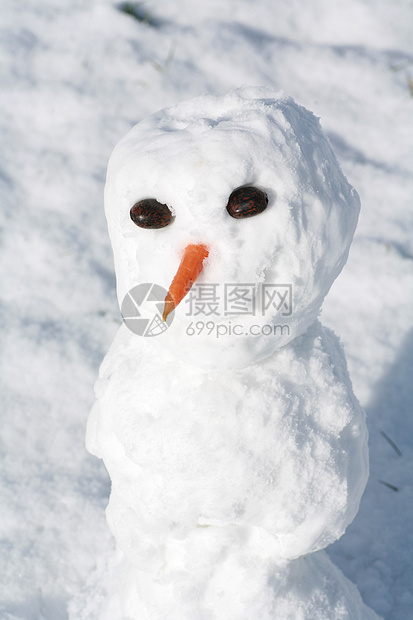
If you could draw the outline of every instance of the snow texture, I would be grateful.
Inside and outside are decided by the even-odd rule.
[[[368,474],[367,435],[363,411],[354,397],[342,352],[333,335],[315,322],[322,300],[346,261],[360,208],[357,194],[346,181],[315,117],[290,99],[261,89],[241,88],[223,97],[201,97],[160,112],[140,123],[116,146],[109,165],[105,193],[105,208],[114,250],[119,300],[140,281],[166,285],[179,265],[179,250],[191,243],[206,243],[210,253],[203,269],[203,284],[292,283],[293,299],[286,336],[250,333],[257,315],[231,314],[247,336],[228,335],[220,340],[211,333],[195,339],[186,328],[192,317],[178,315],[166,332],[145,339],[122,326],[102,366],[96,389],[97,400],[88,422],[87,448],[103,460],[113,483],[107,517],[122,556],[122,584],[112,597],[107,618],[180,619],[313,618],[316,613],[332,619],[376,616],[347,593],[343,575],[334,580],[326,557],[320,565],[302,559],[298,570],[291,561],[324,548],[341,536],[357,512]],[[270,198],[267,208],[257,216],[239,220],[231,217],[224,206],[232,190],[248,185],[259,187]],[[140,199],[156,196],[159,201],[174,206],[174,219],[166,228],[150,230],[136,226],[129,216],[131,207]],[[261,321],[274,326],[280,317],[274,303]],[[310,576],[314,595],[301,590],[301,571]]]
[[[409,517],[413,507],[412,460],[412,256],[413,133],[411,88],[413,55],[411,29],[413,14],[410,0],[344,1],[261,0],[151,1],[139,7],[134,18],[110,0],[24,1],[4,2],[0,16],[1,69],[0,130],[2,149],[0,168],[1,392],[0,509],[0,617],[6,620],[95,620],[112,584],[106,580],[114,552],[104,513],[110,491],[108,474],[99,460],[87,454],[84,443],[86,420],[93,403],[93,386],[100,364],[120,325],[112,256],[102,205],[106,166],[113,147],[134,124],[157,110],[201,94],[222,94],[245,83],[286,92],[317,115],[349,181],[361,196],[362,210],[348,262],[324,301],[321,320],[341,336],[355,393],[368,414],[371,474],[357,515],[340,540],[328,548],[329,557],[358,588],[365,602],[386,620],[407,620],[413,607],[413,537]],[[311,568],[314,562],[323,563],[324,551],[294,565]],[[311,593],[311,578],[301,583]]]
[[[105,192],[105,207],[115,259],[119,304],[135,285],[145,282],[155,282],[167,289],[179,264],[180,253],[189,243],[204,243],[210,250],[201,283],[216,285],[218,294],[223,294],[226,284],[289,284],[292,288],[292,308],[281,316],[276,303],[259,317],[255,311],[250,314],[230,313],[227,323],[236,317],[239,331],[248,335],[235,337],[230,331],[216,339],[206,332],[194,340],[185,330],[194,316],[187,317],[185,304],[177,308],[177,318],[157,342],[185,360],[213,368],[243,366],[267,356],[305,331],[316,319],[324,297],[345,263],[357,221],[359,206],[358,196],[345,179],[315,117],[290,99],[264,90],[241,88],[223,97],[201,97],[154,115],[134,127],[116,147],[110,161]],[[174,209],[175,221],[160,231],[138,228],[129,217],[130,208],[140,199],[153,197]],[[239,220],[230,217],[225,207],[232,191],[242,186],[255,186],[265,192],[269,200],[268,208],[260,216]],[[275,325],[281,320],[285,329],[268,337],[251,335],[251,326],[256,331],[266,325]],[[218,313],[203,316],[222,323],[224,316]]]

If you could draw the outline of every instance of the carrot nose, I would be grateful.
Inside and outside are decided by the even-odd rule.
[[[189,291],[203,269],[203,263],[209,253],[208,248],[203,243],[198,244],[190,244],[186,247],[176,274],[172,281],[165,299],[165,303],[163,315],[163,321],[165,321],[168,315],[174,310]]]

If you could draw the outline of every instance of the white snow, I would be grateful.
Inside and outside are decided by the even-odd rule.
[[[216,285],[216,295],[225,296],[225,285],[230,283],[264,285],[288,283],[292,288],[292,312],[281,315],[275,303],[260,315],[258,310],[241,316],[239,312],[196,315],[198,319],[212,320],[222,324],[220,339],[214,339],[206,331],[194,340],[187,332],[188,323],[195,318],[183,302],[177,309],[177,319],[158,342],[186,360],[212,368],[242,366],[269,355],[304,332],[316,320],[323,299],[345,263],[357,221],[359,208],[359,197],[344,178],[315,117],[290,99],[265,89],[253,89],[244,87],[230,92],[226,97],[199,97],[150,117],[134,127],[116,147],[109,163],[105,195],[105,208],[114,252],[119,305],[129,290],[143,282],[155,282],[167,289],[179,264],[180,253],[189,243],[204,243],[210,250],[203,276],[197,282]],[[260,216],[239,220],[230,217],[225,207],[232,191],[243,186],[254,186],[265,192],[269,200],[268,208]],[[175,213],[175,222],[161,230],[141,229],[133,223],[129,214],[131,207],[139,200],[151,197],[168,205]],[[252,326],[276,325],[278,320],[285,328],[282,333],[265,337],[250,334]],[[222,332],[232,319],[246,337]]]
[[[311,581],[318,595],[296,591],[309,577],[294,578],[294,560],[320,550],[339,538],[356,515],[368,475],[367,433],[363,414],[353,394],[343,355],[332,335],[315,323],[321,303],[346,261],[359,213],[359,198],[345,179],[315,117],[292,100],[268,90],[243,87],[223,97],[203,96],[161,111],[135,126],[117,145],[109,163],[105,193],[105,209],[114,251],[119,303],[138,282],[154,282],[167,286],[179,264],[179,251],[190,243],[203,243],[210,252],[203,266],[201,286],[266,286],[289,283],[293,291],[290,311],[283,316],[274,303],[262,314],[257,303],[250,315],[234,308],[230,316],[237,329],[229,330],[230,319],[218,312],[211,321],[215,331],[192,334],[193,317],[179,310],[167,331],[145,340],[122,325],[102,366],[96,389],[97,401],[89,417],[86,441],[89,451],[103,459],[112,483],[107,519],[122,556],[123,584],[110,600],[108,618],[187,618],[236,619],[296,617],[311,619],[323,612],[331,619],[375,616],[347,594],[343,575],[334,580],[327,558],[318,573],[313,564]],[[225,207],[232,191],[250,185],[266,193],[269,203],[262,213],[246,219],[233,219]],[[155,196],[173,209],[173,219],[162,229],[141,228],[131,220],[130,209],[140,200]],[[274,327],[282,319],[288,331],[264,334],[264,327]],[[196,326],[209,319],[209,313],[197,312]]]
[[[3,145],[0,176],[2,241],[1,250],[2,392],[0,558],[0,615],[8,620],[95,618],[114,546],[103,516],[109,493],[108,472],[83,448],[86,420],[93,401],[93,384],[100,364],[120,324],[111,251],[102,207],[102,192],[107,162],[114,145],[137,122],[158,109],[204,93],[222,94],[245,83],[280,89],[317,114],[348,179],[361,196],[362,211],[348,263],[324,301],[321,319],[339,335],[344,344],[354,391],[367,411],[370,439],[370,478],[358,514],[342,538],[328,550],[329,556],[359,588],[365,602],[387,620],[406,620],[412,610],[412,533],[408,517],[412,511],[411,333],[412,249],[412,103],[408,80],[412,78],[412,8],[409,0],[368,2],[357,0],[315,2],[248,0],[196,4],[187,0],[147,2],[148,22],[140,22],[118,10],[109,0],[8,2],[1,11],[1,102],[0,129]],[[311,593],[313,585],[308,577],[302,585]],[[385,438],[393,440],[402,455]]]
[[[122,580],[123,614],[101,617],[162,618],[167,610],[170,618],[283,618],[284,596],[303,611],[295,617],[314,618],[314,600],[304,600],[289,572],[295,570],[287,561],[323,548],[341,535],[356,513],[368,474],[364,415],[352,394],[343,357],[334,336],[316,326],[271,357],[240,370],[204,371],[160,351],[151,340],[136,336],[122,326],[104,362],[97,388],[98,399],[88,423],[87,448],[103,459],[113,482],[107,520],[123,555],[128,577]],[[353,606],[363,618],[362,607],[342,594],[339,609],[335,598],[342,587],[341,578],[324,589],[324,584],[332,569],[328,567],[312,578],[330,618],[351,618]]]

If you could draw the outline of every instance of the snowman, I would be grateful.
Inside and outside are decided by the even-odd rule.
[[[358,218],[359,198],[342,173],[316,118],[292,99],[265,89],[242,87],[222,97],[203,96],[159,112],[136,125],[116,147],[110,159],[105,192],[105,208],[114,255],[119,303],[125,320],[102,364],[87,430],[87,450],[103,460],[113,483],[106,518],[117,544],[116,568],[111,578],[112,590],[100,618],[110,620],[336,620],[369,620],[378,617],[364,605],[357,590],[329,560],[323,549],[341,536],[357,512],[368,474],[367,437],[364,415],[352,391],[343,353],[336,336],[317,321],[322,301],[345,264]]]

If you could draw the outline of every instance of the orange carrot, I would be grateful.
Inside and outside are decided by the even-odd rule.
[[[191,244],[186,247],[177,272],[169,288],[169,290],[165,298],[165,303],[163,315],[163,321],[165,321],[168,315],[174,310],[189,291],[192,286],[201,272],[203,267],[203,262],[210,252],[204,244],[199,244]]]

